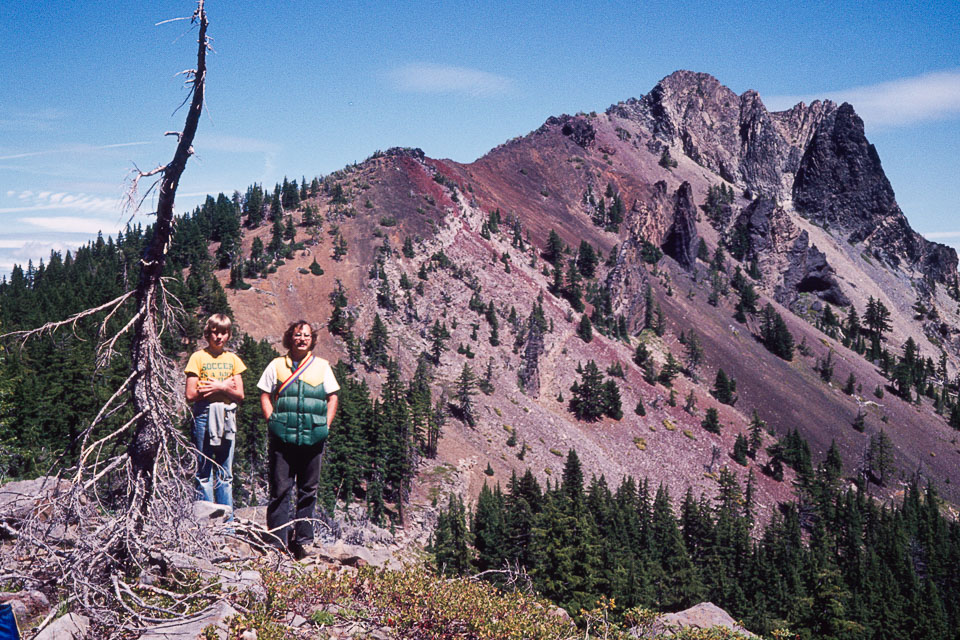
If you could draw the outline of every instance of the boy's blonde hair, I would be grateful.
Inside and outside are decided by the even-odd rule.
[[[229,332],[228,334],[232,335],[232,322],[230,318],[223,314],[213,314],[207,319],[204,330],[204,337],[209,340],[211,333],[216,330]]]

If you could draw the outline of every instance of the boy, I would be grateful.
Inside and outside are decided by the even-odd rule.
[[[241,374],[247,368],[234,353],[226,351],[225,347],[231,336],[232,321],[223,314],[214,314],[207,321],[203,332],[209,346],[192,354],[186,366],[186,400],[191,403],[194,420],[193,441],[198,451],[196,479],[196,498],[232,507],[232,467],[236,430],[236,403],[243,400],[244,394]]]

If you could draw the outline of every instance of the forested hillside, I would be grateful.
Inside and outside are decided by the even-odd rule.
[[[616,104],[605,113],[558,117],[469,164],[430,159],[417,149],[390,149],[324,177],[294,179],[214,197],[177,221],[167,255],[165,287],[184,307],[179,326],[165,325],[164,350],[180,361],[197,346],[204,317],[222,311],[235,319],[232,347],[247,364],[234,470],[237,506],[261,505],[265,496],[265,434],[254,389],[288,322],[301,317],[321,325],[318,353],[336,364],[341,403],[323,467],[321,501],[331,517],[369,522],[400,534],[437,521],[431,549],[440,572],[481,573],[502,585],[503,567],[529,575],[535,588],[578,616],[605,595],[624,605],[673,610],[710,598],[765,634],[785,624],[808,638],[946,637],[960,631],[960,586],[949,569],[960,557],[956,514],[960,419],[957,255],[910,230],[852,107],[822,102],[771,115],[752,91],[738,97],[706,74],[676,73],[641,99]],[[130,368],[123,339],[114,346],[119,357],[98,368],[98,313],[20,345],[16,333],[106,303],[134,285],[151,229],[136,228],[14,271],[0,286],[0,328],[11,333],[0,360],[0,468],[6,478],[34,477],[76,463],[78,435]],[[109,317],[108,332],[130,321],[132,304]],[[130,417],[121,408],[99,427],[103,435]]]

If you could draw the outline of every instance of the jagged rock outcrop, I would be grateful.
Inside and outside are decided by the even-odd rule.
[[[826,256],[817,247],[810,244],[808,232],[802,231],[788,253],[789,269],[784,273],[782,283],[776,287],[775,296],[781,303],[790,304],[799,293],[813,293],[823,300],[835,305],[844,306],[850,304],[849,298],[843,293],[832,266],[827,263]]]
[[[518,374],[518,379],[521,387],[525,394],[535,397],[539,395],[540,386],[539,359],[545,350],[543,332],[543,328],[532,313],[527,323],[526,340],[523,359]]]
[[[896,202],[893,190],[883,171],[877,150],[865,138],[863,122],[850,104],[844,103],[836,111],[826,114],[809,143],[797,172],[793,190],[794,205],[800,214],[824,226],[838,227],[848,234],[850,243],[864,243],[874,255],[894,267],[914,268],[941,282],[957,270],[956,250],[926,240],[912,229]]]
[[[769,198],[759,197],[738,216],[727,242],[732,242],[731,237],[746,238],[748,247],[746,251],[747,258],[758,261],[762,272],[776,284],[775,296],[778,301],[788,305],[795,301],[800,293],[813,293],[822,299],[836,305],[849,305],[849,300],[843,292],[834,270],[821,251],[810,243],[809,234],[793,223],[786,211]]]
[[[837,105],[830,101],[815,101],[808,106],[800,103],[786,111],[769,113],[756,91],[749,90],[738,96],[709,74],[678,71],[663,79],[646,96],[612,105],[607,114],[639,123],[651,133],[649,149],[678,145],[689,158],[727,181],[753,193],[786,203],[791,197],[798,212],[819,224],[839,228],[848,233],[851,244],[863,242],[874,255],[891,266],[915,269],[943,283],[957,271],[956,250],[928,241],[912,230],[899,208],[876,151],[864,136],[863,123],[850,104]],[[724,227],[723,221],[712,221],[721,231]]]
[[[790,168],[790,159],[800,154],[790,154],[792,146],[755,91],[747,91],[739,97],[710,74],[678,71],[660,81],[653,90],[639,100],[631,99],[608,108],[607,114],[639,122],[649,129],[655,138],[666,144],[680,143],[686,156],[730,182],[743,185],[755,193],[779,197],[784,191],[783,172]]]
[[[631,236],[643,238],[652,243],[658,245],[662,244],[674,217],[675,202],[669,193],[667,183],[661,180],[651,186],[647,195],[635,201],[628,214],[625,222]]]
[[[585,117],[579,116],[575,116],[563,115],[559,117],[552,116],[546,120],[545,124],[537,131],[540,133],[544,132],[550,128],[559,126],[562,134],[568,137],[581,147],[587,148],[595,141],[596,131],[592,124]]]
[[[750,90],[740,96],[739,127],[739,139],[740,147],[738,157],[742,180],[749,189],[756,193],[775,197],[781,192],[783,172],[789,167],[790,146],[772,120],[770,114],[755,91]]]
[[[680,265],[689,270],[695,265],[698,240],[696,225],[697,212],[693,200],[693,195],[691,185],[685,181],[675,193],[674,220],[661,247],[664,253],[674,258]]]
[[[634,333],[643,327],[638,324],[643,317],[646,306],[644,299],[648,276],[641,256],[643,237],[632,234],[629,240],[621,245],[617,254],[614,265],[609,272],[604,285],[609,292],[613,305],[613,311],[626,317],[629,330]]]

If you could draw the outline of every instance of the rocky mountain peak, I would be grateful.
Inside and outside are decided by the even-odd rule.
[[[609,116],[634,122],[650,132],[652,139],[647,145],[658,150],[662,146],[682,154],[744,192],[769,198],[778,203],[792,203],[798,213],[819,225],[842,230],[851,244],[863,242],[874,256],[895,268],[906,268],[945,283],[957,269],[956,251],[928,241],[912,230],[896,202],[891,185],[885,175],[877,151],[865,136],[863,122],[850,104],[816,100],[807,105],[802,102],[783,112],[769,112],[757,91],[748,90],[738,96],[710,74],[682,70],[665,77],[645,96],[613,105],[606,111]]]
[[[797,170],[793,190],[794,205],[800,214],[822,226],[839,228],[848,234],[848,242],[864,243],[876,257],[895,267],[918,269],[925,275],[942,282],[958,268],[956,250],[926,240],[912,229],[896,202],[893,189],[883,170],[877,150],[865,137],[863,120],[857,115],[852,105],[844,103],[834,110],[825,112],[809,142]]]

